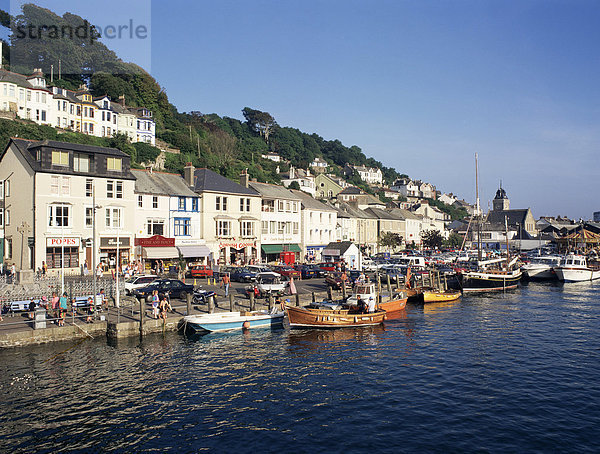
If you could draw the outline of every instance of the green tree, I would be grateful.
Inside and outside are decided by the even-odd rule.
[[[464,237],[457,232],[453,232],[449,234],[449,238],[443,243],[447,246],[451,248],[459,248],[463,245]]]
[[[300,186],[298,182],[299,181],[292,181],[288,187],[288,189],[300,190]]]
[[[401,247],[403,238],[400,234],[393,232],[382,232],[378,240],[379,245],[393,251],[397,248]]]
[[[433,229],[431,230],[426,230],[421,233],[421,237],[423,246],[427,248],[433,249],[442,247],[443,242],[443,238],[441,234],[438,230]]]
[[[269,138],[274,129],[278,126],[274,118],[268,112],[264,112],[246,107],[241,110],[247,122],[253,130],[259,133],[264,138],[267,143],[269,142]]]

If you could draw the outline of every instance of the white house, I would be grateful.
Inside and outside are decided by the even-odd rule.
[[[298,197],[301,201],[301,247],[303,257],[319,261],[322,259],[321,253],[325,246],[331,242],[336,241],[337,217],[337,211],[329,206],[315,199],[302,191],[292,190],[292,193]]]
[[[300,190],[314,197],[316,193],[315,188],[315,178],[308,169],[298,169],[290,165],[289,171],[287,174],[283,174],[281,181],[286,188],[289,187],[292,182],[297,182],[300,188]]]
[[[322,254],[325,261],[339,261],[343,260],[346,264],[348,269],[355,269],[359,270],[362,269],[362,254],[359,248],[353,243],[349,241],[344,241],[340,242],[333,242],[327,245]]]
[[[381,169],[368,167],[361,165],[356,166],[354,165],[347,164],[345,169],[348,169],[348,173],[356,172],[362,180],[369,184],[376,185],[381,185],[383,182],[383,175]]]

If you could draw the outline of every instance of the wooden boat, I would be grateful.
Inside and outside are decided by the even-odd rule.
[[[358,296],[366,303],[372,300],[377,302],[377,297],[376,284],[368,282],[366,283],[357,284],[354,288],[353,294],[346,300],[346,304],[352,308],[357,308]],[[406,293],[402,290],[394,291],[391,297],[379,295],[381,300],[378,306],[379,310],[384,310],[387,312],[399,311],[404,309],[406,305],[407,299]]]
[[[269,327],[282,325],[285,312],[275,309],[270,312],[266,311],[230,312],[222,312],[209,314],[191,315],[185,316],[183,320],[184,325],[188,326],[198,332],[210,332],[227,331],[248,328]]]
[[[371,313],[360,313],[356,311],[348,309],[341,309],[337,310],[316,308],[305,308],[289,306],[286,308],[289,321],[291,328],[332,328],[353,327],[372,326],[381,324],[385,319],[386,315],[386,311],[379,311]]]
[[[461,292],[457,290],[438,291],[434,290],[427,290],[423,292],[423,303],[446,302],[455,301],[461,297]]]

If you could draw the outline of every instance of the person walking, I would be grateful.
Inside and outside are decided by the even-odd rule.
[[[53,292],[52,295],[51,303],[52,313],[52,318],[57,318],[59,306],[59,297],[58,297],[56,292]]]
[[[152,308],[153,318],[157,319],[159,314],[159,299],[158,290],[154,290],[152,296]]]
[[[225,273],[222,278],[221,287],[224,287],[225,297],[228,297],[230,282],[230,280],[229,273]]]
[[[94,311],[95,310],[94,305],[93,298],[89,296],[87,303],[88,303],[87,314],[86,323],[93,323],[93,319]]]
[[[99,262],[96,268],[96,276],[98,279],[102,278],[103,275],[102,264],[100,263]]]
[[[60,326],[64,326],[64,321],[66,316],[67,308],[68,310],[67,294],[65,291],[61,297],[60,296],[59,303],[59,316],[58,325]]]

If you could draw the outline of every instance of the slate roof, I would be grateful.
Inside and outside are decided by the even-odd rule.
[[[253,189],[258,193],[264,198],[269,199],[276,199],[295,200],[300,201],[300,198],[296,195],[290,190],[282,186],[267,183],[249,182],[249,187]]]
[[[32,88],[44,89],[41,87],[35,87],[29,82],[27,77],[23,75],[2,69],[0,69],[0,82],[8,82],[13,83],[19,86],[34,89]]]
[[[524,224],[527,215],[530,209],[512,209],[514,210],[490,211],[488,214],[486,221],[492,223],[497,223],[504,224],[506,216],[508,225]]]
[[[338,195],[355,195],[362,194],[362,190],[357,187],[353,186],[348,186],[348,187],[342,190]]]
[[[418,220],[422,219],[422,217],[411,212],[407,210],[398,208],[393,208],[388,211],[397,219],[405,220],[409,219],[414,220]]]
[[[197,193],[209,192],[233,194],[252,196],[259,196],[260,194],[251,188],[247,188],[211,170],[204,168],[195,169],[194,178],[194,186],[192,189]]]
[[[302,208],[305,209],[324,211],[331,212],[338,212],[335,209],[315,199],[310,195],[298,190],[290,190],[295,195],[301,200]]]
[[[349,218],[372,219],[376,219],[376,216],[342,201],[338,200],[335,205],[328,201],[324,203],[334,209],[338,212],[338,218]]]
[[[340,256],[344,254],[353,244],[351,241],[343,241],[339,242],[332,242],[327,245],[324,249],[324,251],[331,250],[337,250],[340,252]]]
[[[144,170],[132,170],[132,174],[136,177],[135,190],[136,193],[141,193],[158,195],[177,196],[196,197],[199,195],[191,190],[184,180],[179,174],[175,174],[159,172],[151,172]]]

